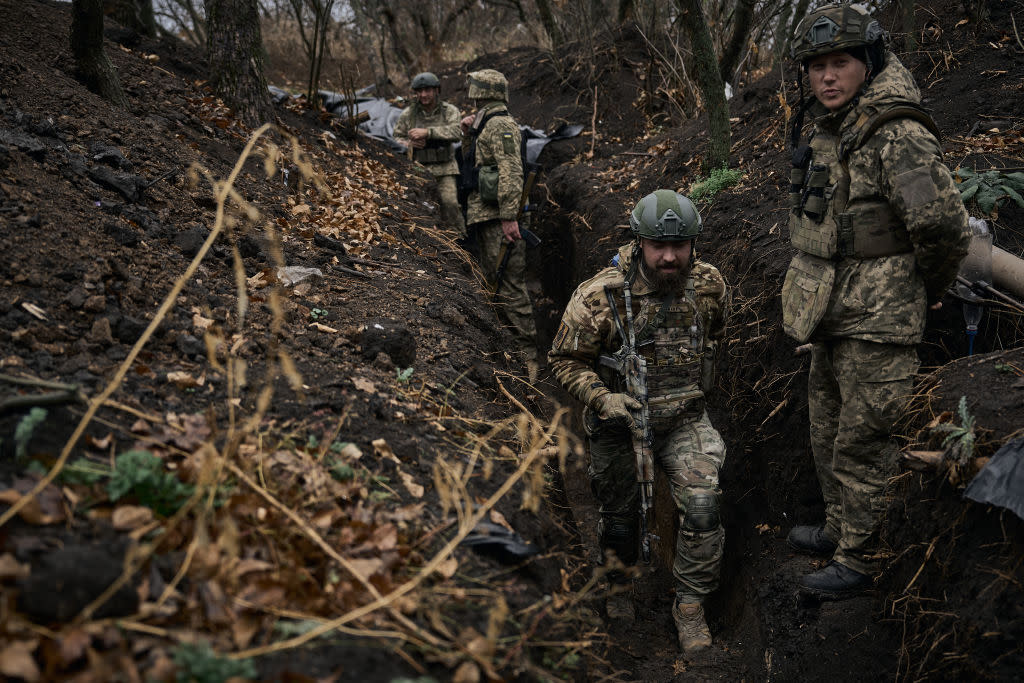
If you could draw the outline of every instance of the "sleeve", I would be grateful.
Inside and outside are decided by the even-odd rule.
[[[911,121],[900,121],[895,128],[896,135],[881,149],[882,186],[888,193],[890,206],[906,226],[913,244],[917,266],[925,285],[929,302],[938,301],[955,279],[961,261],[967,252],[970,237],[967,213],[951,175],[941,159],[941,150],[937,140],[921,124]]]
[[[553,375],[567,392],[585,405],[591,407],[597,399],[611,392],[601,379],[595,370],[602,346],[601,342],[603,338],[601,320],[607,317],[600,314],[602,308],[598,295],[592,292],[588,297],[588,290],[581,286],[573,295],[563,315],[548,356],[548,361]]]
[[[523,187],[523,168],[520,150],[521,136],[518,127],[510,117],[501,117],[502,125],[496,128],[495,153],[499,176],[498,191],[499,218],[504,221],[516,220]]]
[[[457,107],[448,103],[442,103],[444,124],[433,126],[428,128],[428,138],[430,139],[451,142],[456,142],[462,140],[462,135],[460,123],[461,117],[460,113]]]
[[[408,144],[408,133],[411,128],[412,118],[412,107],[410,106],[404,109],[397,120],[393,132],[392,137],[404,144]]]

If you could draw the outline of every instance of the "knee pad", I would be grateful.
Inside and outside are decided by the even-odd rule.
[[[635,564],[638,554],[637,519],[626,519],[618,517],[602,517],[599,523],[599,541],[602,551],[607,550],[614,551],[619,560],[626,566]]]
[[[682,518],[683,527],[692,531],[711,531],[718,528],[720,523],[719,494],[713,490],[705,489],[698,489],[691,492],[686,501],[685,512]]]

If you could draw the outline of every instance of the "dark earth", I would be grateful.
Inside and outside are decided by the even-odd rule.
[[[259,680],[703,680],[1016,679],[1024,668],[1024,525],[1012,512],[963,500],[963,483],[946,470],[905,470],[896,483],[884,530],[888,567],[869,595],[822,604],[797,595],[795,579],[816,563],[787,549],[788,528],[820,519],[822,507],[809,454],[804,356],[780,330],[779,287],[790,257],[784,205],[786,108],[797,102],[793,74],[749,74],[734,88],[732,166],[745,172],[740,183],[699,204],[706,226],[697,248],[733,286],[733,310],[711,415],[730,448],[722,480],[728,541],[721,589],[706,606],[715,643],[709,652],[687,660],[676,651],[666,546],[637,579],[638,622],[629,626],[604,622],[590,494],[575,409],[546,374],[530,384],[486,296],[474,263],[438,225],[436,201],[427,174],[336,120],[298,105],[278,105],[279,126],[240,167],[224,228],[164,315],[160,307],[220,221],[212,183],[228,178],[250,134],[204,88],[204,55],[170,42],[145,39],[108,22],[106,47],[129,99],[127,111],[111,107],[77,82],[68,46],[69,4],[0,0],[0,279],[0,489],[5,509],[52,469],[95,398],[115,386],[65,460],[108,467],[117,453],[146,447],[178,478],[212,494],[150,521],[131,523],[142,495],[113,501],[105,485],[60,478],[0,528],[0,672],[13,680],[174,680],[181,644],[204,640],[222,654],[272,646],[252,659]],[[654,54],[640,34],[626,29],[553,53],[525,47],[441,69],[446,95],[466,111],[462,75],[483,66],[501,69],[512,82],[511,109],[521,123],[550,130],[565,121],[587,125],[583,137],[549,144],[531,204],[543,246],[531,256],[532,286],[543,347],[575,285],[597,271],[627,238],[626,213],[639,197],[662,186],[686,192],[700,178],[707,142],[703,118],[672,126],[673,103],[652,88]],[[913,70],[941,131],[950,169],[1024,166],[1024,51],[1010,21],[1024,3],[989,0],[982,16],[946,0],[918,8],[919,48],[900,57]],[[981,459],[1021,432],[1024,397],[1021,315],[1002,305],[988,306],[970,359],[958,300],[951,296],[929,322],[918,392],[901,428],[908,449],[933,448],[925,426],[967,397]],[[459,549],[411,591],[309,644],[287,640],[410,582],[460,532],[477,505],[497,529],[511,528],[537,552],[524,560],[506,539]],[[25,439],[16,434],[30,410],[18,400],[63,391],[52,386],[12,384],[11,376],[75,386]],[[1024,210],[1006,201],[990,219],[998,245],[1019,256],[1024,250]],[[292,287],[278,281],[278,267],[318,267],[323,275]],[[121,576],[127,579],[88,615],[81,611]],[[511,477],[520,477],[489,514],[487,500]],[[671,515],[659,515],[659,537],[674,538]],[[898,12],[881,15],[900,47]],[[655,510],[668,510],[662,490]]]

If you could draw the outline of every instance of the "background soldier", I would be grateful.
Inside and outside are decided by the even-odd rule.
[[[462,119],[464,162],[464,183],[468,189],[466,222],[476,233],[480,245],[482,270],[488,281],[494,284],[502,254],[502,242],[508,242],[511,252],[503,274],[498,298],[509,321],[520,353],[530,369],[531,377],[536,371],[536,328],[532,306],[525,280],[525,243],[520,234],[518,218],[524,178],[520,146],[521,137],[518,125],[508,112],[508,83],[504,75],[492,68],[470,73],[468,95],[477,105],[477,113]]]
[[[628,219],[635,240],[619,249],[618,262],[579,286],[568,304],[548,357],[554,375],[570,394],[585,404],[584,423],[588,437],[591,485],[600,507],[599,543],[604,554],[612,550],[625,565],[634,564],[638,555],[639,494],[633,436],[634,417],[644,404],[624,392],[626,379],[608,363],[626,342],[622,319],[634,328],[635,346],[647,363],[646,402],[653,458],[667,475],[680,520],[673,569],[677,593],[673,609],[680,647],[690,653],[709,646],[712,640],[703,615],[702,600],[718,586],[725,531],[720,520],[718,475],[726,454],[725,445],[706,415],[704,394],[712,388],[715,350],[724,333],[727,302],[727,285],[715,267],[694,259],[693,244],[703,225],[691,200],[670,190],[659,190],[641,199]],[[611,614],[613,603],[609,599],[609,617],[632,617],[632,603],[614,605],[619,614]],[[625,315],[628,300],[632,316]]]
[[[870,586],[878,565],[878,532],[887,481],[895,474],[897,450],[890,437],[893,425],[910,395],[918,361],[914,345],[921,341],[928,304],[936,308],[955,275],[968,243],[967,214],[947,168],[943,165],[934,122],[920,107],[920,93],[910,73],[885,46],[881,26],[859,5],[829,5],[806,16],[798,27],[793,54],[807,72],[813,96],[801,105],[793,130],[793,166],[789,228],[796,251],[782,290],[785,331],[801,342],[813,341],[808,390],[812,452],[826,507],[825,525],[794,527],[788,538],[798,550],[834,556],[826,567],[801,578],[802,587],[827,596],[842,597]],[[804,109],[814,114],[814,132],[808,145],[798,145]]]
[[[416,97],[415,101],[400,114],[395,126],[393,137],[413,150],[413,159],[426,167],[436,179],[440,200],[442,221],[449,228],[455,231],[458,239],[464,239],[466,235],[464,220],[458,203],[456,180],[459,173],[453,150],[453,144],[461,139],[460,112],[454,105],[440,100],[440,82],[437,76],[428,71],[417,75],[412,79],[411,87]]]

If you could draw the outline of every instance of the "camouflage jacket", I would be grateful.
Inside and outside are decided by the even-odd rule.
[[[393,137],[408,146],[408,132],[414,128],[424,128],[428,129],[427,149],[448,150],[447,160],[440,162],[430,162],[419,159],[424,150],[414,150],[414,159],[421,162],[436,177],[454,175],[458,175],[458,167],[452,152],[452,144],[462,139],[460,126],[461,116],[457,107],[442,100],[429,112],[424,109],[417,100],[402,111],[395,125]]]
[[[729,297],[725,281],[715,266],[696,260],[687,283],[669,300],[655,292],[640,269],[631,289],[638,348],[648,364],[648,395],[652,425],[655,429],[670,428],[679,418],[699,417],[703,410],[703,394],[712,387],[715,352],[724,334]],[[552,372],[566,390],[592,411],[596,400],[609,392],[622,392],[621,379],[615,371],[599,364],[600,357],[617,353],[623,344],[610,309],[605,289],[612,291],[621,322],[626,325],[623,291],[624,275],[629,269],[633,248],[631,243],[620,248],[618,265],[606,268],[576,289],[564,313],[548,357]]]
[[[928,304],[939,300],[954,279],[969,242],[968,217],[950,173],[942,161],[942,150],[935,136],[918,120],[902,117],[886,121],[859,147],[852,143],[870,118],[898,107],[919,107],[920,92],[912,76],[891,52],[886,65],[861,96],[842,109],[830,113],[816,101],[812,163],[829,167],[824,217],[816,221],[801,212],[790,211],[790,236],[799,251],[791,264],[783,296],[784,320],[791,320],[816,307],[820,322],[805,325],[811,338],[850,337],[876,342],[910,344],[921,341]],[[865,227],[863,243],[870,252],[872,240],[886,245],[881,256],[835,253],[837,223],[841,244],[845,219]],[[818,235],[825,244],[830,224],[833,252],[817,253],[807,247],[806,235]],[[835,198],[847,193],[845,212],[839,215]],[[802,293],[818,288],[818,301],[812,304]],[[839,150],[853,149],[843,163]],[[787,287],[798,295],[787,297]]]
[[[476,139],[476,167],[496,166],[498,170],[498,203],[484,202],[475,190],[468,195],[466,223],[470,225],[496,219],[505,220],[516,220],[523,187],[523,169],[520,149],[521,135],[517,124],[507,112],[506,104],[492,100],[479,109],[477,121],[495,110],[504,111],[505,115],[497,115],[487,121]],[[469,136],[463,138],[463,149],[467,148],[471,140]]]

